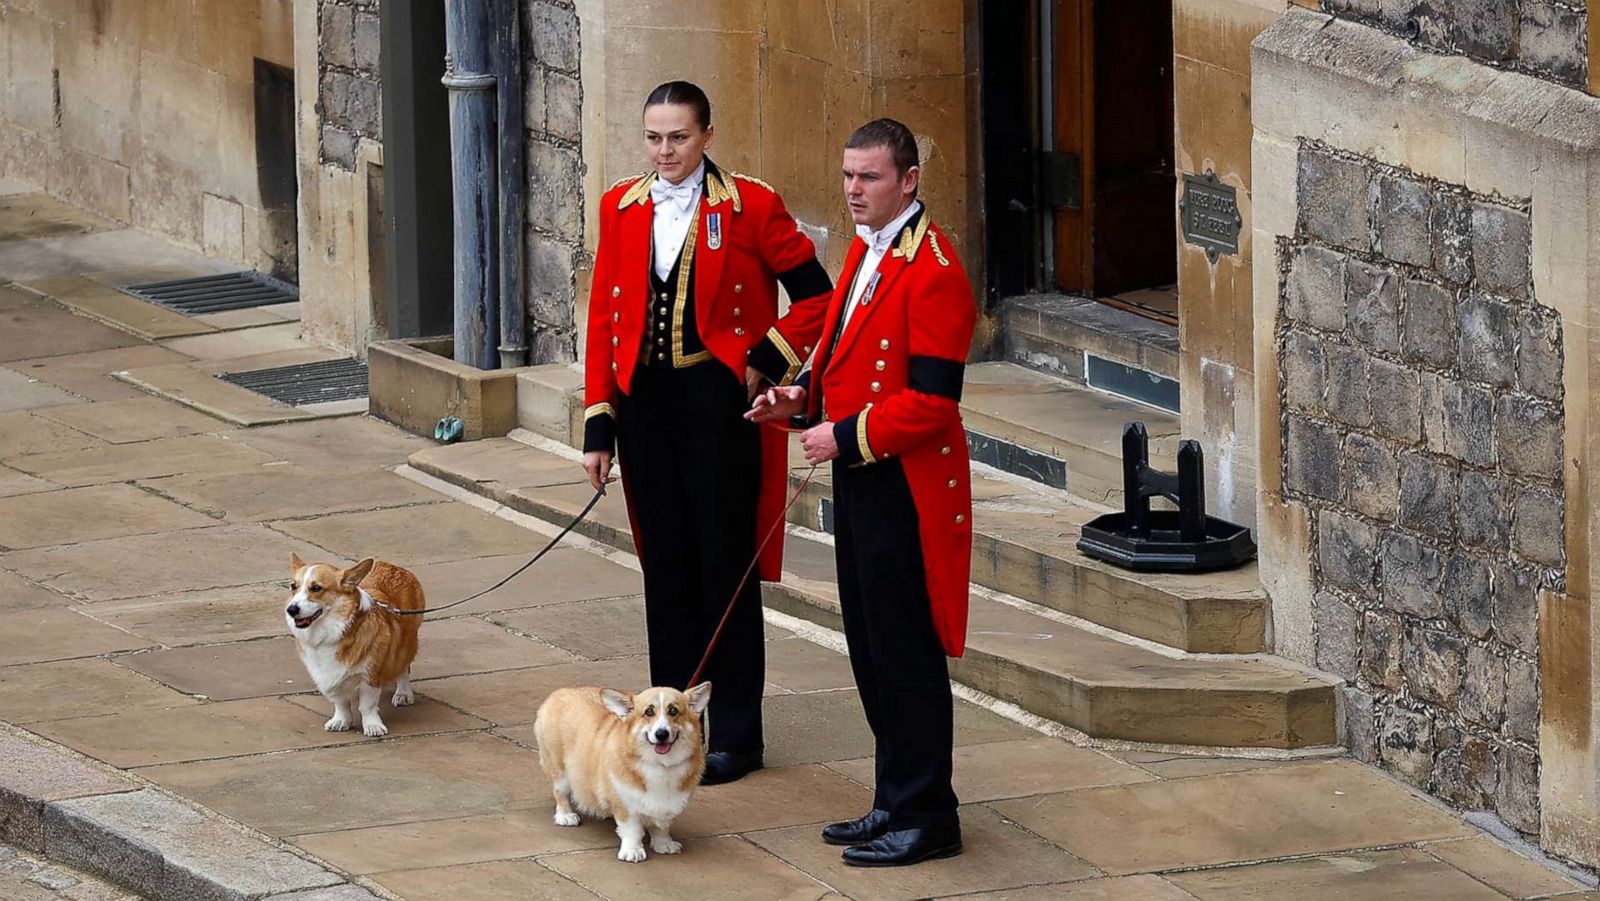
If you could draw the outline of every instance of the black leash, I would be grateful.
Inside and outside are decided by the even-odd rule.
[[[445,605],[417,610],[402,610],[376,599],[371,600],[374,605],[397,615],[420,615],[442,611],[481,597],[505,585],[539,561],[542,557],[552,549],[586,517],[605,494],[605,488],[601,487],[577,516],[529,560],[516,570],[493,585],[466,597]]]

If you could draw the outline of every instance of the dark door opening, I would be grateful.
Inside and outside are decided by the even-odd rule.
[[[259,244],[271,262],[270,276],[292,283],[298,282],[297,178],[295,148],[294,83],[292,70],[255,58],[254,64],[255,141],[258,190],[262,214]]]
[[[1176,318],[1177,236],[1174,212],[1176,182],[1174,162],[1172,0],[1141,0],[1136,4],[1113,0],[1052,0],[1054,7],[1053,131],[1053,164],[1061,170],[1055,183],[1067,186],[1054,212],[1054,276],[1061,290]]]

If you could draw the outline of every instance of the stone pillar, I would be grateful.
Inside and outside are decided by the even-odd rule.
[[[571,0],[525,0],[524,18],[530,40],[524,45],[528,171],[527,221],[526,225],[527,303],[532,363],[571,362],[578,359],[578,309],[583,306],[577,273],[586,266],[583,226],[585,197],[582,122],[584,93],[579,71],[582,44],[578,16]]]

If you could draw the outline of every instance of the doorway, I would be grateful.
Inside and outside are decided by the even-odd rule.
[[[297,221],[298,193],[295,148],[294,81],[292,70],[256,58],[254,62],[254,102],[257,185],[261,209],[260,247],[271,261],[269,274],[285,282],[298,282],[298,225]]]

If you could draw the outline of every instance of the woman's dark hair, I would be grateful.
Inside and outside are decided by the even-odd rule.
[[[669,81],[658,86],[649,94],[644,104],[644,108],[662,104],[677,104],[691,107],[698,123],[703,130],[711,126],[711,107],[708,97],[702,89],[693,83],[685,81]]]
[[[880,118],[862,125],[850,135],[845,145],[846,149],[866,149],[876,147],[887,147],[898,176],[903,176],[911,168],[920,165],[919,152],[912,131],[901,122],[890,118]]]

